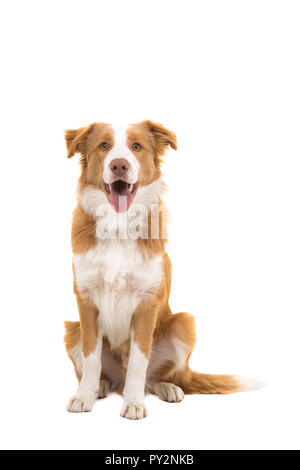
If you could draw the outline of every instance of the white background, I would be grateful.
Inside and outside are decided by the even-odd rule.
[[[299,210],[300,194],[299,173],[300,75],[299,58],[300,28],[299,1],[196,1],[158,0],[60,1],[44,2],[28,0],[1,2],[1,240],[1,394],[0,444],[3,449],[257,449],[299,448],[299,297],[300,235]],[[92,414],[69,415],[64,407],[76,388],[75,375],[63,347],[63,319],[77,320],[77,313],[72,288],[70,230],[78,169],[78,157],[67,161],[63,133],[65,128],[76,128],[98,120],[136,122],[143,119],[157,120],[177,133],[179,150],[166,155],[164,172],[169,188],[167,203],[173,215],[168,249],[174,267],[171,303],[173,311],[191,311],[197,318],[198,341],[191,363],[193,368],[203,372],[239,374],[264,381],[268,385],[260,391],[228,396],[189,396],[180,404],[167,404],[152,396],[147,398],[148,418],[136,423],[120,418],[121,397],[113,395],[97,403]]]

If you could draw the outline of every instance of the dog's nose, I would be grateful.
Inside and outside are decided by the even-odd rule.
[[[123,159],[114,159],[110,164],[110,168],[112,172],[115,176],[124,176],[127,172],[129,168],[129,164],[128,164],[127,160]]]

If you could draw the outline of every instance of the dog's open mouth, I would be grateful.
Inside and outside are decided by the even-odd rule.
[[[116,212],[126,212],[130,207],[137,191],[138,183],[130,184],[122,180],[118,180],[110,184],[104,183],[106,193],[110,202],[113,206]]]

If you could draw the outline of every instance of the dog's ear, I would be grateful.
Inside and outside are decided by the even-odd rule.
[[[177,151],[177,139],[175,133],[165,128],[162,124],[153,122],[149,120],[144,122],[145,123],[152,135],[154,139],[155,145],[155,149],[158,155],[163,155],[165,152],[168,146]]]
[[[80,153],[85,156],[87,148],[87,139],[89,132],[93,129],[93,124],[89,126],[76,129],[70,129],[65,131],[65,137],[68,154],[67,155],[70,159],[76,152]]]

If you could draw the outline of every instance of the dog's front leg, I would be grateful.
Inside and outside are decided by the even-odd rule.
[[[121,410],[121,416],[130,419],[140,419],[147,416],[147,412],[144,401],[146,374],[151,347],[157,312],[153,305],[143,302],[135,312],[133,316],[130,343],[130,350],[126,376],[123,394],[123,404]]]
[[[67,411],[78,413],[91,411],[98,396],[101,370],[102,333],[98,329],[97,323],[98,311],[92,302],[88,299],[77,294],[77,300],[79,311],[80,319],[82,354],[82,377],[75,395],[70,400],[67,406]]]

